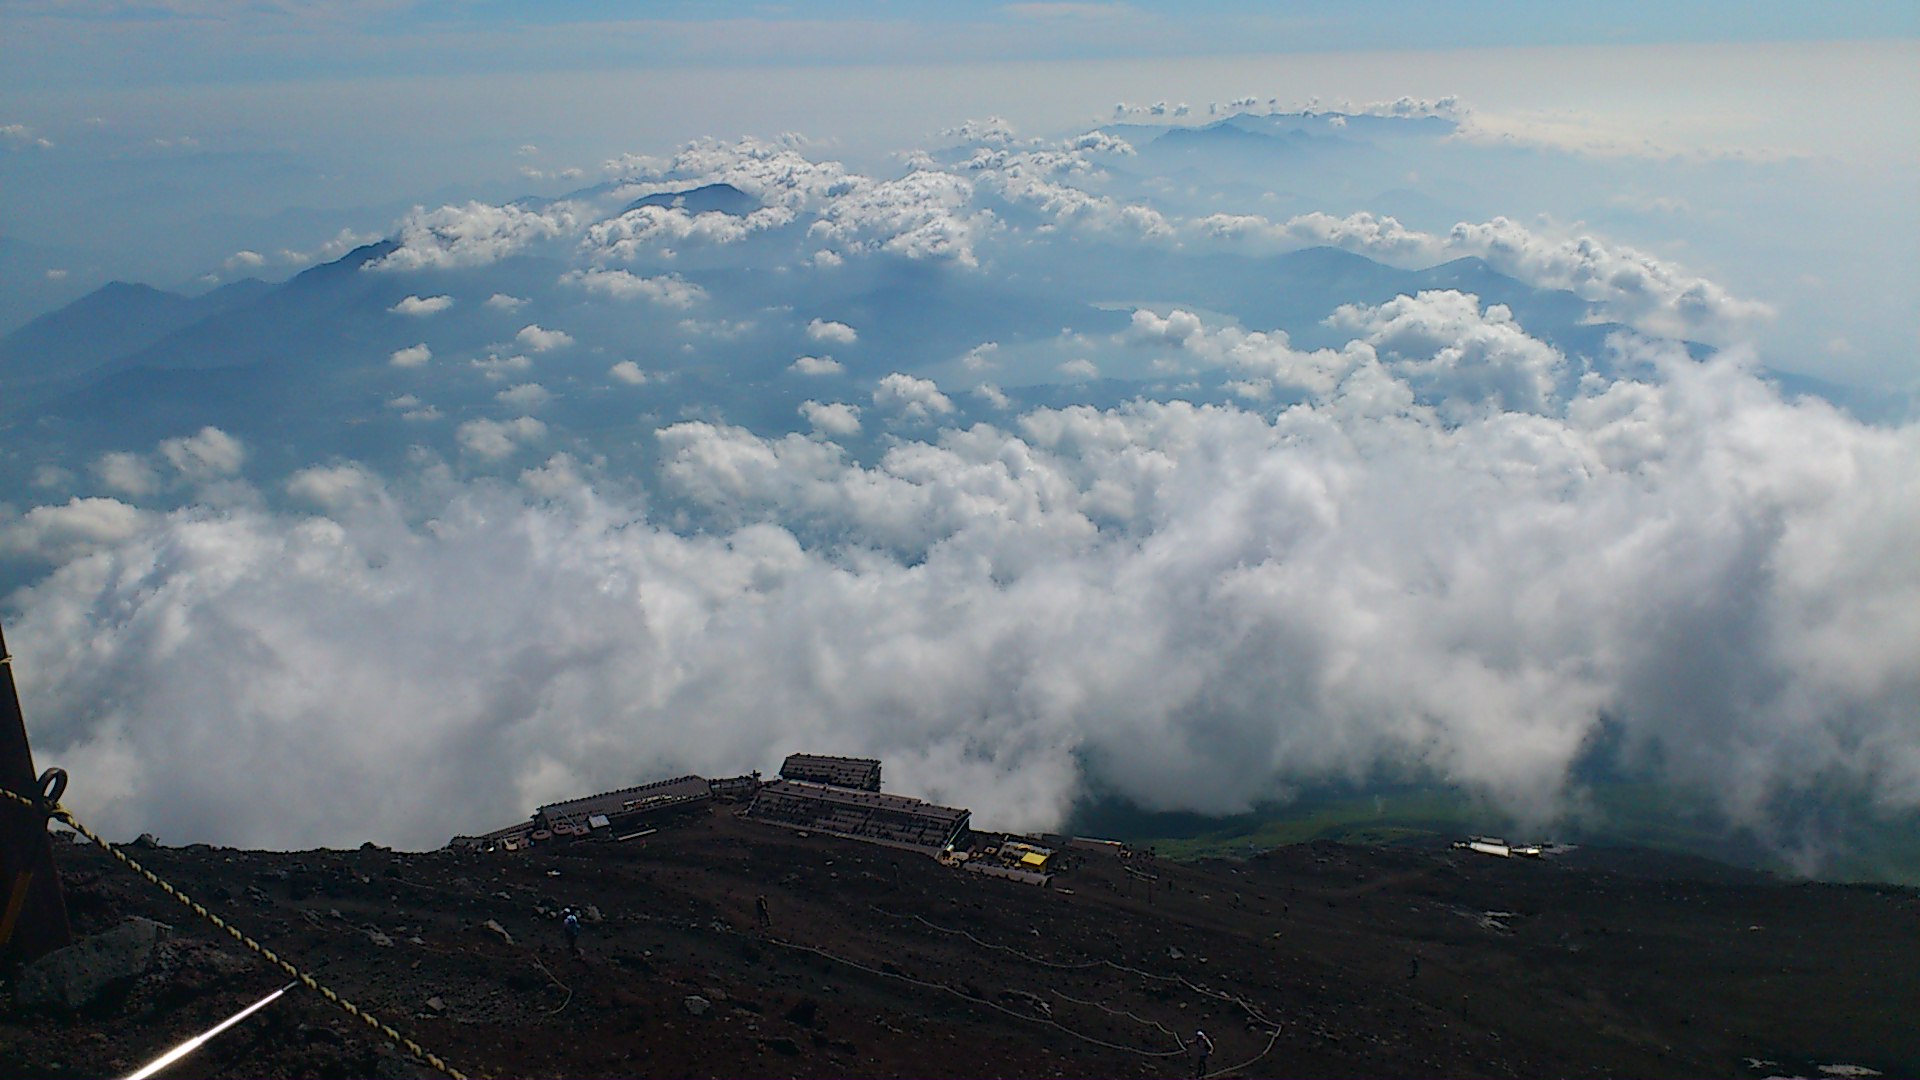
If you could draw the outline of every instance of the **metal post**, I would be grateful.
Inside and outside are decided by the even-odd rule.
[[[0,799],[0,960],[27,962],[71,943],[71,934],[44,813],[8,799]],[[41,795],[12,671],[12,658],[0,631],[0,787],[38,801]]]

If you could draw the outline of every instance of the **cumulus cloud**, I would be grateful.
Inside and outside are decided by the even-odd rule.
[[[477,457],[490,460],[497,460],[510,456],[522,446],[544,439],[548,427],[540,420],[525,415],[512,420],[502,421],[479,419],[460,424],[456,430],[456,439],[463,450]]]
[[[592,490],[569,461],[527,471],[537,504],[492,481],[441,491],[411,510],[351,469],[303,473],[302,494],[329,515],[275,514],[247,501],[150,517],[107,499],[37,509],[5,526],[9,550],[43,550],[63,528],[84,553],[18,597],[19,678],[46,724],[37,739],[69,768],[117,780],[75,792],[79,811],[107,829],[253,844],[440,843],[447,835],[516,819],[539,802],[673,772],[771,768],[789,750],[822,745],[885,758],[896,784],[1015,828],[1055,825],[1089,785],[1160,808],[1229,813],[1329,776],[1428,775],[1481,792],[1516,812],[1548,816],[1564,805],[1585,756],[1607,746],[1617,766],[1710,796],[1728,817],[1763,831],[1787,828],[1777,809],[1811,787],[1855,792],[1890,811],[1920,808],[1920,757],[1909,710],[1920,689],[1919,427],[1866,427],[1821,404],[1784,402],[1734,355],[1699,364],[1678,350],[1620,338],[1616,368],[1641,376],[1585,382],[1555,415],[1485,411],[1451,424],[1406,405],[1412,388],[1390,359],[1357,364],[1326,392],[1276,415],[1180,402],[1033,410],[1012,421],[897,443],[866,465],[826,441],[688,421],[660,432],[661,479],[695,518],[676,531],[633,498]],[[1448,297],[1347,317],[1409,357],[1467,348],[1499,315]],[[525,418],[492,426],[502,456],[541,430]],[[930,400],[932,384],[894,375],[893,402]],[[1464,343],[1414,339],[1448,311]],[[312,670],[354,671],[353,681],[314,683]]]
[[[1212,214],[1181,225],[1189,235],[1213,241],[1244,242],[1269,249],[1288,249],[1316,245],[1335,246],[1393,263],[1427,265],[1467,256],[1483,258],[1492,268],[1540,288],[1565,289],[1601,304],[1607,316],[1654,335],[1698,338],[1715,344],[1741,340],[1774,315],[1769,304],[1737,298],[1713,282],[1653,256],[1584,234],[1555,239],[1500,216],[1483,223],[1458,223],[1443,236],[1409,229],[1392,217],[1363,212],[1341,217],[1315,212],[1276,222],[1254,215]]]
[[[529,357],[519,354],[505,356],[491,355],[471,361],[472,366],[481,371],[487,379],[494,381],[501,380],[511,374],[517,374],[531,369],[533,363]]]
[[[393,351],[390,355],[389,362],[392,366],[406,368],[424,367],[432,358],[432,351],[426,344],[421,343]]]
[[[849,436],[858,434],[861,428],[859,407],[846,403],[823,403],[808,399],[799,406],[798,411],[818,433],[828,436]]]
[[[973,185],[962,177],[943,172],[922,170],[893,181],[868,184],[833,199],[809,228],[809,234],[829,242],[840,252],[882,252],[915,260],[944,260],[971,267],[977,265],[976,245],[995,227],[996,219],[990,211],[971,208]]]
[[[494,206],[474,201],[461,206],[447,205],[431,211],[418,207],[399,225],[397,249],[366,266],[370,270],[405,271],[483,266],[513,255],[539,242],[575,233],[580,228],[579,207],[559,202],[538,210],[514,205]]]
[[[284,485],[289,494],[330,511],[344,509],[379,491],[382,486],[376,477],[357,463],[311,467],[295,472]]]
[[[629,360],[624,360],[613,365],[609,370],[610,376],[616,380],[631,385],[644,385],[650,381],[650,377],[636,362]]]
[[[502,403],[523,410],[531,411],[550,402],[554,395],[538,383],[525,383],[495,393],[495,398]]]
[[[939,390],[936,383],[931,380],[896,372],[882,378],[871,396],[876,407],[895,412],[909,420],[927,421],[954,412],[955,408],[949,398]]]
[[[388,310],[393,313],[412,316],[427,316],[443,311],[452,306],[454,302],[452,296],[442,295],[427,297],[409,295],[396,303]]]
[[[1077,358],[1063,363],[1059,367],[1060,373],[1070,379],[1084,381],[1099,378],[1099,368],[1092,360],[1085,358]]]
[[[529,415],[548,397],[527,354],[572,343],[535,322],[473,365],[514,419],[478,419],[469,384],[450,446],[431,428],[396,473],[329,458],[255,491],[239,478],[244,448],[217,428],[91,465],[103,489],[132,498],[219,478],[218,497],[163,514],[102,497],[0,513],[0,554],[52,568],[9,599],[45,752],[94,777],[75,805],[110,830],[252,844],[424,843],[521,818],[536,803],[667,774],[771,768],[787,750],[825,747],[883,757],[898,788],[972,807],[983,824],[1047,828],[1091,791],[1162,809],[1231,813],[1324,780],[1436,779],[1542,822],[1579,805],[1584,765],[1600,764],[1710,799],[1727,820],[1791,842],[1792,806],[1833,792],[1886,812],[1920,809],[1920,749],[1909,704],[1920,697],[1920,426],[1865,426],[1815,401],[1785,402],[1738,352],[1697,363],[1680,348],[1621,333],[1600,357],[1565,355],[1470,290],[1439,290],[1340,307],[1323,328],[1347,336],[1337,348],[1298,349],[1283,329],[1241,327],[1192,288],[1185,308],[1143,299],[1113,334],[1038,342],[1026,329],[987,325],[900,364],[949,362],[966,341],[998,336],[957,357],[968,382],[999,366],[1006,380],[1136,371],[1143,356],[1170,386],[1208,368],[1232,405],[1170,401],[1025,409],[992,382],[972,387],[966,416],[933,380],[894,371],[858,403],[805,399],[768,435],[720,421],[723,404],[674,396],[638,471],[608,470],[576,437]],[[1714,335],[1766,316],[1690,271],[1607,241],[1494,220],[1434,234],[1364,215],[1181,214],[1174,189],[1103,171],[1129,148],[1107,135],[1044,145],[981,129],[960,154],[916,156],[898,181],[809,160],[796,140],[694,143],[668,160],[622,160],[607,192],[549,208],[464,206],[412,214],[384,270],[476,266],[544,245],[570,289],[685,308],[707,297],[681,275],[612,263],[680,257],[718,291],[722,244],[752,243],[739,258],[810,291],[660,328],[690,355],[808,310],[845,313],[874,256],[996,267],[1038,283],[1038,244],[1058,234],[1093,258],[1134,243],[1154,254],[1267,253],[1326,243],[1409,267],[1476,255],[1500,272],[1581,295],[1602,314],[1651,332]],[[732,183],[758,204],[743,215],[623,206],[704,183]],[[616,353],[541,378],[641,384],[657,377]],[[842,356],[861,336],[845,324],[813,318],[808,337]],[[440,417],[418,394],[400,394],[384,416]],[[823,355],[793,361],[796,375],[838,372]],[[1126,189],[1170,193],[1164,205],[1125,202]],[[496,292],[486,321],[528,302]],[[494,477],[461,480],[448,452]],[[1386,115],[1438,114],[1433,103],[1407,103]],[[893,337],[876,311],[868,342]]]
[[[832,344],[851,345],[857,341],[858,335],[854,328],[844,323],[814,318],[809,323],[806,329],[807,335],[811,340]]]
[[[67,563],[108,546],[126,541],[138,533],[147,517],[137,508],[113,498],[98,497],[84,498],[74,497],[64,505],[35,507],[11,522],[0,517],[0,554],[29,558],[52,564]]]
[[[186,478],[193,480],[209,480],[238,474],[246,453],[240,441],[216,427],[208,426],[192,436],[169,439],[159,444],[159,452],[164,459]]]
[[[33,128],[24,124],[10,123],[0,126],[0,146],[15,147],[30,147],[44,149],[53,147],[53,142],[37,134]]]
[[[643,298],[664,306],[685,309],[706,298],[707,292],[699,286],[686,281],[678,275],[672,274],[649,278],[636,276],[624,270],[594,269],[570,271],[561,277],[561,283],[578,287],[616,299]]]
[[[152,494],[160,487],[160,478],[152,462],[143,455],[126,452],[107,452],[95,461],[93,471],[102,484],[113,491],[136,497]]]
[[[758,233],[792,224],[797,211],[785,206],[762,207],[742,216],[716,211],[694,213],[680,207],[644,205],[590,227],[581,243],[584,251],[597,261],[631,262],[651,253],[671,258],[676,248],[736,244]]]
[[[842,373],[844,369],[843,365],[829,357],[801,356],[788,365],[790,370],[801,375],[814,376],[836,375]]]
[[[563,331],[547,329],[535,324],[529,324],[518,332],[515,339],[516,343],[532,352],[539,353],[569,346],[574,342],[572,336]]]

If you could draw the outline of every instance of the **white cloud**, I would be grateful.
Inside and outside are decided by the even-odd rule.
[[[807,399],[799,406],[798,411],[818,433],[828,436],[849,436],[858,434],[862,427],[859,418],[861,410],[856,406],[846,403],[823,403]]]
[[[694,213],[678,207],[650,205],[635,208],[611,220],[596,223],[588,229],[580,247],[595,261],[631,262],[649,254],[672,258],[676,247],[718,246],[739,243],[756,234],[789,225],[797,218],[796,210],[782,206],[762,207],[742,216],[716,211]]]
[[[17,647],[48,721],[35,738],[69,767],[123,778],[71,796],[97,826],[240,844],[440,843],[546,801],[656,775],[774,767],[796,737],[886,759],[893,785],[1021,827],[1053,826],[1091,786],[1165,809],[1236,812],[1307,782],[1393,771],[1442,777],[1542,821],[1564,805],[1582,756],[1612,744],[1618,767],[1711,797],[1730,818],[1764,830],[1789,828],[1774,812],[1815,781],[1894,811],[1920,808],[1920,752],[1909,722],[1920,680],[1920,485],[1920,426],[1866,427],[1821,404],[1786,404],[1733,356],[1699,361],[1625,339],[1616,366],[1644,378],[1589,382],[1555,415],[1483,412],[1448,425],[1405,405],[1411,389],[1389,362],[1358,363],[1321,397],[1275,414],[1174,402],[1032,411],[1011,422],[895,442],[873,463],[854,462],[833,442],[690,422],[660,432],[661,479],[693,518],[669,528],[638,499],[586,488],[578,463],[553,457],[520,477],[537,503],[492,480],[441,491],[415,506],[357,496],[358,476],[328,469],[302,479],[336,516],[277,515],[245,502],[147,517],[110,499],[35,510],[0,527],[9,551],[43,551],[72,536],[76,558],[18,597]],[[1355,325],[1414,356],[1470,346],[1499,316],[1457,308],[1460,341],[1405,344],[1457,300],[1355,310]],[[501,457],[541,433],[525,419],[495,426]],[[313,683],[311,670],[354,671],[350,682]]]
[[[966,370],[976,372],[987,370],[997,366],[996,356],[999,347],[996,342],[988,341],[976,345],[961,357],[960,363]]]
[[[1062,363],[1059,368],[1060,373],[1072,380],[1085,381],[1098,378],[1100,373],[1097,365],[1091,360],[1084,358],[1078,358]]]
[[[141,510],[115,499],[99,497],[76,498],[63,505],[34,507],[12,522],[0,517],[0,554],[25,557],[52,564],[68,563],[109,546],[127,541],[139,533],[148,518]]]
[[[1542,289],[1565,289],[1602,305],[1607,317],[1662,336],[1693,337],[1716,343],[1740,340],[1774,315],[1768,304],[1736,298],[1714,283],[1667,262],[1623,246],[1607,244],[1591,236],[1548,237],[1501,216],[1479,224],[1461,222],[1441,236],[1407,228],[1394,218],[1362,212],[1339,218],[1315,212],[1277,223],[1252,215],[1212,214],[1183,226],[1190,235],[1211,241],[1246,242],[1274,250],[1326,244],[1390,262],[1425,266],[1466,256],[1482,257],[1494,269]]]
[[[495,398],[502,403],[524,411],[535,410],[551,401],[553,397],[552,393],[536,382],[517,385],[496,393]]]
[[[518,478],[521,485],[540,497],[558,500],[577,500],[588,491],[587,482],[583,477],[580,462],[567,453],[561,452],[551,456],[542,465],[523,470]]]
[[[570,271],[561,277],[561,283],[578,287],[616,299],[644,298],[664,306],[685,309],[707,298],[707,292],[699,286],[686,281],[678,275],[672,274],[649,278],[636,276],[624,270],[596,269]]]
[[[867,184],[834,198],[809,228],[809,235],[824,239],[840,252],[882,252],[915,260],[949,260],[963,266],[978,266],[976,246],[998,223],[990,211],[970,209],[974,186],[966,179],[944,172],[922,170],[893,181]]]
[[[844,366],[830,357],[800,356],[789,365],[789,370],[803,375],[814,376],[836,375],[844,371]]]
[[[1524,333],[1505,306],[1493,305],[1482,311],[1477,297],[1455,291],[1435,291],[1400,297],[1379,306],[1349,305],[1339,308],[1329,320],[1332,325],[1361,332],[1364,340],[1420,395],[1435,401],[1445,417],[1456,420],[1484,408],[1537,413],[1548,409],[1567,361],[1558,351]]]
[[[982,383],[974,388],[972,392],[986,402],[993,408],[1000,411],[1006,411],[1013,407],[1013,400],[994,383]]]
[[[28,125],[13,123],[0,126],[0,144],[17,147],[51,148],[54,144],[49,140],[39,135]]]
[[[954,412],[955,408],[950,399],[938,389],[937,384],[931,380],[896,372],[882,378],[872,395],[876,407],[895,412],[910,420],[927,420]]]
[[[807,335],[811,340],[840,345],[853,345],[859,336],[854,328],[844,323],[814,318],[809,323],[806,329]]]
[[[504,293],[493,293],[483,305],[493,310],[516,311],[527,303],[526,299],[512,296]]]
[[[235,475],[239,472],[245,456],[244,448],[237,439],[216,427],[206,426],[194,435],[166,440],[159,444],[159,453],[183,476],[193,480],[206,480]]]
[[[426,344],[421,343],[393,351],[390,355],[389,362],[392,366],[407,368],[424,367],[432,358],[432,351]]]
[[[494,355],[471,361],[472,366],[481,371],[487,379],[497,381],[511,374],[516,374],[530,370],[533,366],[530,358],[520,353],[503,357]]]
[[[152,462],[143,455],[126,452],[108,452],[94,462],[93,471],[101,483],[111,490],[134,497],[149,495],[160,488],[159,476]]]
[[[650,381],[650,376],[633,361],[625,360],[614,364],[609,370],[610,376],[616,380],[631,385],[644,385]]]
[[[940,131],[941,136],[961,143],[1005,146],[1015,142],[1015,130],[1009,122],[998,116],[991,116],[983,120],[968,120],[956,127]]]
[[[259,253],[249,250],[241,250],[228,257],[222,264],[227,271],[246,270],[256,269],[265,265],[266,261],[265,257]]]
[[[529,324],[518,332],[515,339],[516,343],[532,352],[541,353],[568,346],[574,343],[574,339],[564,331],[546,329],[536,324]]]
[[[461,206],[444,206],[432,211],[417,207],[398,227],[399,247],[366,267],[371,270],[408,271],[432,268],[480,267],[513,255],[537,243],[571,234],[580,228],[578,208],[569,203],[556,203],[538,210],[513,205],[493,206],[475,201]]]
[[[548,427],[537,419],[525,415],[509,421],[498,421],[481,419],[464,422],[456,428],[456,438],[463,450],[481,458],[495,460],[512,455],[520,446],[544,439]]]
[[[289,494],[331,511],[346,509],[378,493],[382,486],[380,480],[357,463],[312,467],[298,471],[287,480],[285,487]]]
[[[424,298],[416,295],[409,295],[392,306],[389,311],[393,313],[412,316],[428,316],[445,310],[454,304],[452,296],[441,295]]]

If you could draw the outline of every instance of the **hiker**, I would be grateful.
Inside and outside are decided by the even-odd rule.
[[[771,925],[770,908],[767,898],[763,895],[757,895],[755,903],[758,922],[762,929],[769,929]]]
[[[580,914],[577,908],[570,905],[562,909],[561,916],[562,926],[566,936],[570,952],[577,957],[584,957],[579,944],[581,928]]]
[[[1209,1058],[1215,1046],[1203,1030],[1196,1029],[1188,1048],[1193,1058],[1193,1080],[1200,1080],[1206,1075]]]

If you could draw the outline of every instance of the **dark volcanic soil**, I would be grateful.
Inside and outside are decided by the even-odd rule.
[[[1074,849],[1074,865],[1047,890],[958,872],[906,852],[758,826],[724,808],[641,841],[518,855],[352,851],[265,853],[198,847],[133,851],[154,870],[473,1076],[1190,1076],[1176,1037],[1204,1027],[1218,1046],[1209,1070],[1248,1076],[1813,1076],[1821,1063],[1920,1076],[1920,895],[1910,889],[1782,883],[1702,863],[1585,849],[1548,861],[1507,861],[1443,849],[1298,845],[1244,863],[1152,864],[1160,879],[1150,898],[1109,848]],[[238,948],[95,848],[58,852],[77,932],[96,932],[136,914],[176,927],[163,968],[85,1016],[0,1013],[0,1058],[16,1076],[120,1075],[286,981],[260,963],[232,970]],[[170,1071],[167,1076],[433,1076],[315,994],[293,992]],[[566,903],[594,906],[581,960],[569,956],[552,911]],[[772,928],[758,928],[754,898],[769,899]]]

